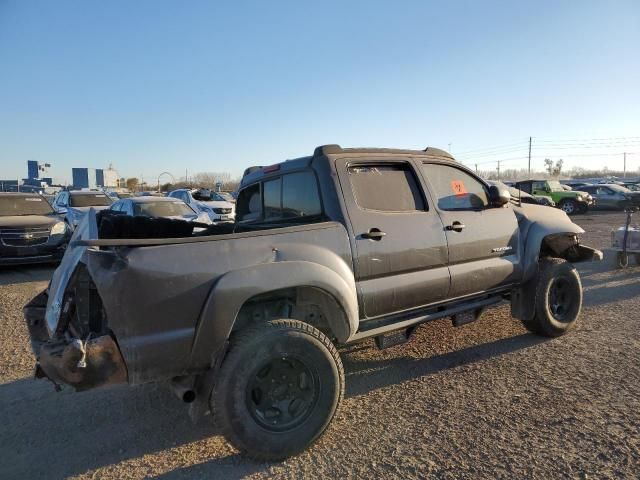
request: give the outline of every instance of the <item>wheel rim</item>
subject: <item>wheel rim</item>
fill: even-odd
[[[571,293],[571,286],[569,281],[564,278],[556,278],[550,287],[549,294],[549,307],[554,318],[560,322],[572,320],[569,318],[573,304],[573,297]]]
[[[290,430],[304,422],[313,409],[317,401],[319,393],[319,382],[318,375],[311,369],[298,359],[290,357],[279,357],[268,361],[254,371],[247,384],[246,393],[246,400],[248,409],[252,416],[263,428],[273,431],[283,431]]]
[[[575,209],[573,203],[571,202],[564,202],[562,205],[562,209],[565,213],[569,214],[573,213]]]

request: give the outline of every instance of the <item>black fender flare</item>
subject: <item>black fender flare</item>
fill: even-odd
[[[313,262],[297,260],[261,264],[229,272],[220,277],[213,286],[205,302],[197,325],[192,348],[192,358],[191,365],[208,365],[211,361],[211,355],[221,347],[228,338],[241,308],[246,301],[258,295],[285,288],[300,287],[311,287],[320,289],[332,296],[343,311],[345,318],[328,319],[331,328],[340,343],[345,342],[354,335],[358,328],[359,317],[355,282],[350,283],[339,274],[327,267]]]

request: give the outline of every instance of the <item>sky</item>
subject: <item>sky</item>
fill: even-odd
[[[265,165],[311,153],[316,145],[332,143],[348,146],[415,148],[433,146],[447,149],[464,162],[482,169],[507,168],[526,167],[529,137],[532,137],[532,168],[542,170],[544,158],[564,159],[567,166],[622,168],[622,152],[627,152],[628,170],[640,169],[640,2],[636,0],[586,1],[327,1],[318,2],[242,1],[0,1],[0,178],[26,177],[26,159],[52,163],[52,176],[70,180],[72,167],[106,168],[110,163],[124,176],[154,181],[165,170],[178,177],[197,172],[227,171],[236,177],[249,165]]]

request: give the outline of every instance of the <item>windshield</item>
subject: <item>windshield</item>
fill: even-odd
[[[625,187],[616,184],[612,184],[610,185],[606,185],[610,188],[615,191],[626,193],[632,192],[631,191],[631,190]]]
[[[227,192],[218,192],[217,194],[222,197],[223,200],[230,202],[235,202],[235,199],[231,193]]]
[[[49,203],[44,199],[39,197],[25,196],[8,196],[6,197],[0,197],[0,216],[33,215],[45,215],[53,213],[53,211]]]
[[[556,180],[550,180],[547,182],[552,192],[553,191],[564,191],[564,189],[560,182]]]
[[[155,217],[187,216],[192,216],[196,215],[195,211],[191,207],[180,201],[171,202],[164,201],[160,202],[143,202],[134,204],[134,214]]]
[[[113,200],[105,194],[101,193],[91,194],[82,193],[84,194],[71,194],[70,199],[70,207],[79,207],[102,206],[108,206],[112,204]]]

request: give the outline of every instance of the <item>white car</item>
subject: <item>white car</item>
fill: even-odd
[[[139,197],[133,197],[119,200],[110,206],[111,210],[122,213],[129,216],[140,216],[175,219],[204,224],[209,224],[213,223],[206,213],[198,213],[191,207],[178,199],[165,197],[143,196]],[[202,227],[196,227],[193,232],[200,232],[205,229]]]
[[[169,192],[168,197],[177,198],[183,201],[193,208],[197,212],[207,214],[213,222],[233,222],[235,219],[235,205],[227,201],[220,195],[207,189],[197,189],[193,190],[187,189],[180,189]]]
[[[90,208],[100,210],[109,208],[113,201],[106,193],[99,191],[92,191],[78,190],[76,191],[62,191],[57,194],[53,202],[53,207],[56,213],[65,217],[65,221],[72,232]]]

